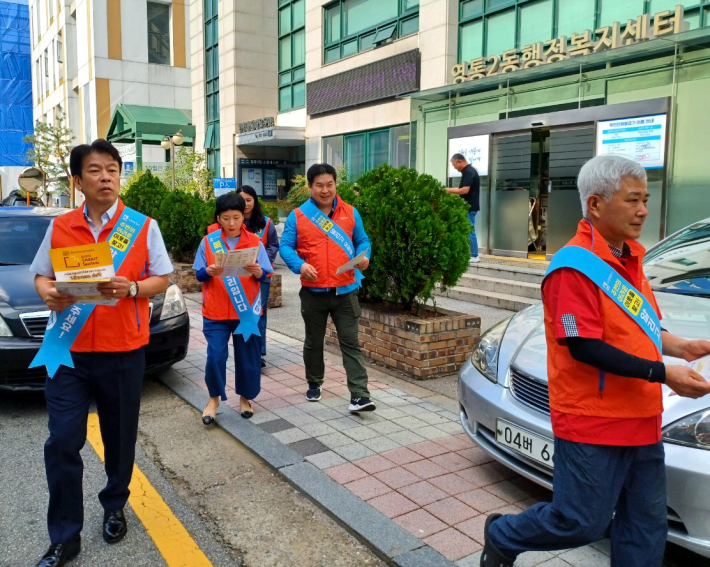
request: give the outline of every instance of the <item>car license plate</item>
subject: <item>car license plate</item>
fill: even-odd
[[[514,450],[550,468],[553,467],[554,444],[552,440],[529,431],[504,420],[498,418],[496,430],[496,441],[501,444]]]

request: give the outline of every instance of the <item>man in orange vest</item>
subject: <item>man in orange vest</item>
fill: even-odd
[[[103,536],[107,543],[118,543],[126,535],[127,525],[123,509],[129,495],[128,488],[133,471],[143,373],[145,365],[144,347],[149,343],[149,298],[166,291],[173,268],[156,222],[123,205],[119,197],[122,160],[117,150],[105,140],[96,140],[92,145],[79,145],[71,151],[70,168],[75,186],[85,195],[85,205],[52,221],[30,269],[34,273],[37,292],[52,312],[42,347],[33,365],[46,365],[49,373],[45,388],[50,434],[45,446],[45,464],[49,490],[48,527],[51,545],[37,565],[41,567],[58,567],[77,556],[81,547],[80,534],[84,520],[82,487],[83,465],[80,452],[86,441],[88,412],[91,398],[95,399],[105,451],[105,469],[109,481],[98,497],[104,509]],[[74,297],[58,292],[54,284],[54,272],[49,249],[92,244],[109,241],[117,276],[98,286],[105,299],[118,301],[113,305],[77,305]]]
[[[330,314],[337,331],[351,400],[348,410],[352,412],[371,411],[375,409],[368,390],[368,378],[359,344],[358,327],[361,310],[356,296],[362,276],[358,270],[365,270],[369,265],[370,242],[357,210],[336,196],[336,171],[330,164],[314,164],[306,173],[311,198],[299,208],[291,212],[286,223],[280,245],[280,255],[288,267],[295,273],[301,275],[301,311],[305,325],[305,338],[303,352],[308,388],[306,399],[312,402],[320,400],[325,371],[323,351],[327,320]],[[366,255],[355,268],[337,274],[339,268],[361,254]]]
[[[554,256],[542,287],[548,355],[549,396],[554,442],[553,502],[536,504],[519,515],[491,514],[487,519],[484,532],[485,545],[481,559],[481,567],[510,567],[521,552],[558,550],[585,545],[600,539],[611,528],[611,565],[622,567],[661,567],[667,533],[664,451],[661,439],[662,389],[663,382],[680,396],[698,398],[710,393],[710,383],[685,365],[664,365],[662,354],[691,361],[710,353],[710,341],[686,340],[661,330],[659,309],[642,267],[644,249],[637,241],[648,213],[646,204],[649,197],[645,170],[635,162],[619,156],[596,156],[582,167],[578,179],[583,215],[575,237]]]

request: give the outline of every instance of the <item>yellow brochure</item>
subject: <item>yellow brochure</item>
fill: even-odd
[[[79,304],[115,305],[118,301],[114,299],[105,299],[98,291],[96,286],[100,283],[110,281],[115,275],[110,247],[107,241],[88,245],[59,248],[49,250],[55,275],[57,290],[70,295],[77,297]]]

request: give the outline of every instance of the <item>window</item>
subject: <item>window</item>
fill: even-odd
[[[279,16],[278,21],[279,31],[279,110],[282,112],[304,107],[305,103],[305,0],[279,0]]]
[[[346,165],[348,180],[355,181],[366,172],[388,162],[393,167],[410,166],[411,130],[410,124],[390,128],[323,138],[323,161],[335,166]]]
[[[419,29],[418,11],[419,7],[419,0],[342,0],[325,8],[325,41],[324,62],[327,64],[372,48],[382,43],[417,33]]]
[[[675,0],[459,0],[459,61],[463,62],[478,58],[501,54],[510,49],[521,49],[528,45],[564,36],[569,39],[572,35],[610,25],[617,21],[624,27],[627,20],[646,14],[652,15],[664,10],[673,10],[680,2]],[[710,22],[708,16],[701,12],[702,6],[710,5],[710,0],[696,0],[685,7],[685,21],[689,23],[692,30]]]
[[[218,0],[204,0],[205,36],[205,79],[206,119],[206,132],[204,146],[207,157],[207,168],[217,176],[220,176],[220,116],[219,87]]]
[[[149,63],[168,65],[171,63],[170,38],[170,5],[166,4],[151,2],[147,2],[148,26],[148,55]]]

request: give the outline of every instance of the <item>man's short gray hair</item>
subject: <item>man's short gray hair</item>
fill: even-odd
[[[631,177],[646,182],[647,178],[644,168],[635,162],[625,157],[612,155],[606,155],[595,157],[585,163],[578,174],[578,187],[580,195],[583,217],[587,217],[587,201],[590,196],[599,195],[608,203],[612,197],[621,187],[623,177]]]

